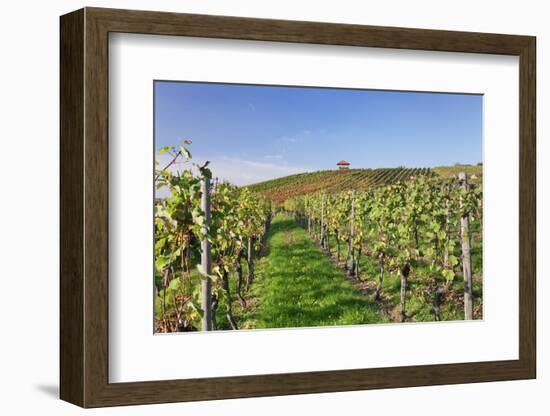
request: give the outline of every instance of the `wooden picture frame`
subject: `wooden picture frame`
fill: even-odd
[[[536,186],[535,97],[536,43],[535,37],[308,22],[92,8],[86,8],[62,16],[60,21],[61,109],[60,131],[61,137],[60,290],[60,395],[62,399],[83,407],[92,407],[345,391],[369,389],[526,379],[536,378]],[[520,69],[519,113],[520,127],[519,160],[520,168],[519,191],[519,359],[515,360],[346,370],[126,383],[108,383],[108,199],[108,36],[110,32],[287,42],[509,55],[518,56]]]

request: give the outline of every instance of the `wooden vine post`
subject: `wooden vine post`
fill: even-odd
[[[201,269],[203,276],[201,283],[201,307],[203,311],[201,330],[204,331],[212,331],[212,282],[210,277],[211,273],[211,251],[210,242],[206,236],[201,241]],[[201,228],[204,235],[208,233],[211,221],[210,202],[210,179],[203,177],[201,180],[201,208],[204,213],[204,221]]]
[[[410,273],[410,268],[409,264],[407,264],[401,268],[400,283],[400,321],[404,323],[407,317],[406,312],[406,294],[408,282],[408,277]]]
[[[252,236],[248,237],[247,246],[247,279],[246,283],[248,288],[254,277],[254,240]]]
[[[448,246],[449,238],[449,230],[450,226],[449,221],[449,206],[450,204],[449,199],[445,199],[445,232],[446,236],[445,240],[444,259],[443,264],[446,269],[449,265],[449,252],[447,246]]]
[[[473,305],[472,282],[471,250],[470,245],[469,219],[467,214],[461,217],[461,233],[462,255],[462,259],[464,283],[464,320],[473,320]],[[462,172],[458,174],[460,186],[463,190],[467,190],[468,188],[466,173]],[[460,204],[461,208],[463,207],[464,203],[461,197]]]
[[[325,202],[325,198],[323,193],[321,203],[321,210],[320,229],[320,244],[321,248],[324,248],[325,240],[324,220]]]
[[[351,278],[351,276],[355,276],[356,270],[355,257],[355,253],[353,243],[354,235],[355,231],[354,227],[355,207],[355,190],[353,190],[351,197],[351,203],[350,226],[350,231],[348,249],[349,264],[348,269],[348,274]]]

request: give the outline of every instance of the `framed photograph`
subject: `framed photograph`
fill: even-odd
[[[61,17],[61,329],[60,398],[83,407],[92,407],[525,379],[536,378],[535,173],[535,37],[91,8],[84,8]]]

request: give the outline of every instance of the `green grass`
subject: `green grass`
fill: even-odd
[[[474,175],[478,178],[481,178],[483,171],[483,165],[459,165],[457,166],[440,166],[432,168],[434,172],[443,178],[449,178],[458,176],[458,173],[465,172],[469,176]]]
[[[268,253],[256,265],[256,278],[249,295],[250,303],[255,305],[242,313],[242,328],[275,328],[325,326],[376,323],[387,321],[370,299],[360,293],[345,277],[343,271],[334,265],[330,260],[314,243],[292,218],[284,215],[278,215],[273,220],[268,238]]]

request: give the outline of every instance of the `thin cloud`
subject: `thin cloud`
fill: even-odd
[[[224,180],[239,186],[247,185],[267,180],[290,175],[307,171],[305,167],[295,167],[279,163],[279,164],[262,161],[248,160],[232,157],[223,156],[210,158],[210,166],[213,176],[223,181]]]
[[[298,141],[297,138],[293,137],[289,137],[285,136],[286,137],[281,137],[280,140],[284,142],[292,143],[296,143]]]
[[[305,167],[290,166],[281,161],[283,157],[282,155],[266,155],[265,160],[259,161],[221,155],[208,157],[204,157],[199,155],[193,155],[192,163],[189,161],[185,163],[178,163],[169,167],[169,171],[174,172],[188,170],[190,169],[196,173],[197,169],[194,164],[203,165],[206,161],[210,161],[209,168],[211,169],[213,177],[217,177],[221,181],[227,181],[235,185],[242,186],[299,173],[305,172],[309,170]],[[158,161],[157,168],[162,168],[167,165],[172,156],[165,154],[160,155],[157,152],[156,159]],[[157,190],[157,196],[160,197],[166,196],[167,192],[163,190]],[[277,160],[278,163],[269,162],[269,160]]]
[[[305,129],[293,135],[283,136],[279,138],[279,141],[289,143],[296,143],[296,142],[309,139],[313,132],[309,129]]]

